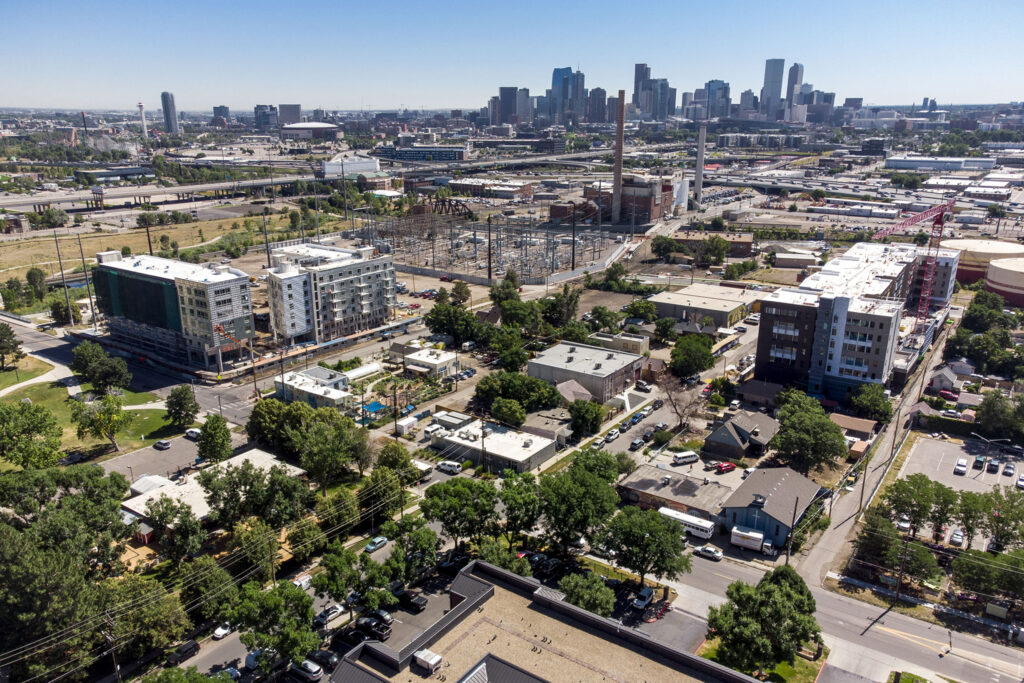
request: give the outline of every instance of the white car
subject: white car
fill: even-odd
[[[1024,473],[1022,473],[1018,478],[1016,482],[1016,487],[1019,489],[1024,490]]]
[[[702,557],[716,561],[722,560],[724,555],[722,551],[714,546],[709,544],[699,547],[694,550],[694,554]]]
[[[968,468],[968,464],[966,458],[959,458],[956,463],[953,472],[956,475],[966,475]]]
[[[229,623],[225,622],[217,626],[217,627],[213,632],[212,636],[214,640],[218,640],[222,639],[228,635],[233,631],[233,627]]]
[[[198,440],[201,435],[201,430],[198,428],[191,428],[185,431],[185,438],[192,440]]]
[[[605,438],[605,442],[609,443],[613,441],[619,437],[620,433],[618,429],[611,429],[607,434]]]
[[[961,529],[955,529],[952,533],[949,540],[950,545],[957,546],[961,546],[964,541],[964,535]]]

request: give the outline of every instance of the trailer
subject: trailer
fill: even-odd
[[[765,540],[763,532],[746,527],[738,526],[733,526],[731,533],[731,543],[739,547],[750,549],[763,554],[771,556],[776,554],[772,542]]]

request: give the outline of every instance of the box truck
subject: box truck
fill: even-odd
[[[739,526],[732,527],[731,538],[731,543],[734,545],[760,552],[766,555],[775,555],[776,553],[771,541],[766,541],[762,532],[750,528]]]

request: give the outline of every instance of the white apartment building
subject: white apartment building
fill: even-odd
[[[277,340],[289,344],[311,340],[319,344],[385,325],[395,304],[395,275],[391,257],[387,255],[377,256],[372,247],[348,249],[312,244],[303,244],[274,249],[271,254],[272,267],[268,271],[267,280],[271,327]]]

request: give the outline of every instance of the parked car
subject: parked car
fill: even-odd
[[[630,451],[635,451],[639,450],[644,447],[645,443],[644,438],[636,438],[631,441],[629,448]]]
[[[968,467],[967,460],[964,458],[959,458],[956,462],[953,472],[956,475],[965,475],[967,471]]]
[[[415,591],[405,590],[398,595],[400,605],[411,612],[417,613],[425,610],[428,604],[428,599],[420,593]]]
[[[975,457],[973,464],[973,469],[984,469],[986,461],[986,457],[980,455]]]
[[[318,614],[314,620],[314,627],[318,629],[323,629],[332,621],[339,616],[345,613],[345,608],[338,604],[334,604],[327,607]]]
[[[383,609],[377,609],[367,615],[382,621],[385,624],[389,626],[393,625],[394,618],[390,613]]]
[[[712,545],[707,544],[694,549],[694,555],[695,555],[716,561],[722,560],[724,556],[723,552],[719,549]]]
[[[323,670],[320,665],[315,662],[308,659],[305,659],[298,663],[292,663],[289,669],[289,674],[293,677],[305,681],[320,681],[323,677]]]
[[[1022,473],[1018,478],[1016,482],[1016,487],[1019,489],[1024,490],[1024,473]]]
[[[1015,473],[1015,465],[1011,462],[1007,462],[1004,467],[1002,474],[1005,476],[1013,476]]]
[[[195,441],[199,439],[201,435],[201,430],[197,428],[190,428],[186,430],[185,435],[186,438]]]
[[[374,638],[372,636],[354,627],[340,632],[333,637],[332,646],[347,650]]]
[[[233,627],[229,623],[225,622],[217,626],[214,630],[212,636],[214,640],[220,640],[227,636],[233,631]]]
[[[955,529],[950,536],[949,543],[954,546],[961,546],[964,541],[964,535],[963,531],[959,529]]]
[[[902,514],[898,519],[896,523],[897,528],[902,532],[909,532],[911,529],[910,518],[906,514]]]
[[[716,469],[716,474],[722,474],[730,472],[736,470],[736,464],[729,462],[722,462],[717,464]]]
[[[172,666],[176,666],[182,662],[196,655],[199,651],[200,647],[197,641],[193,640],[188,640],[180,645],[167,656],[167,663]]]
[[[618,429],[612,429],[606,434],[605,438],[605,442],[609,443],[613,441],[619,437],[620,433]]]
[[[364,548],[367,553],[371,553],[384,547],[388,541],[387,537],[383,536],[376,536],[369,541]]]
[[[662,422],[658,422],[654,427],[654,431],[664,431],[668,429],[668,427],[667,423]]]
[[[373,617],[362,617],[356,620],[355,628],[381,641],[385,641],[390,638],[391,632],[390,626]]]
[[[642,441],[646,442],[650,441],[653,437],[655,431],[653,428],[646,430],[642,436]]]
[[[167,440],[157,440],[153,445],[154,448],[158,450],[166,450],[171,448],[171,443]]]
[[[650,587],[643,587],[632,602],[632,608],[640,610],[645,609],[650,605],[653,600],[654,594],[654,590]]]
[[[993,458],[988,461],[987,472],[992,473],[998,473],[1001,465],[1001,461],[995,458]]]
[[[638,380],[635,385],[637,390],[646,393],[650,393],[652,389],[650,385],[646,381]]]
[[[326,672],[333,672],[340,662],[339,656],[327,650],[318,649],[311,652],[307,655],[306,659],[316,663]]]
[[[664,401],[661,399],[657,399],[653,402],[652,406],[655,410],[659,409],[664,406]]]

